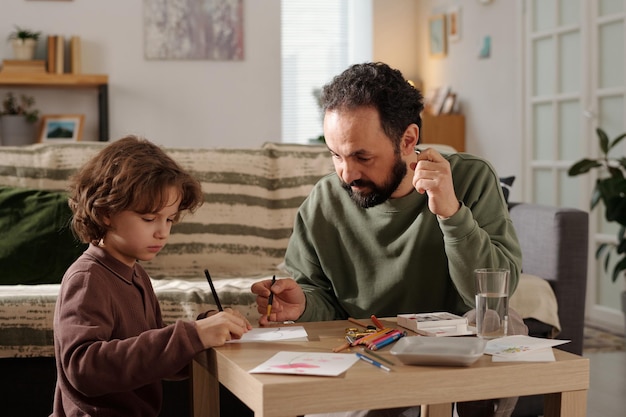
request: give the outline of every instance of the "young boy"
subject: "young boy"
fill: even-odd
[[[158,416],[162,400],[162,378],[185,378],[191,359],[201,351],[241,336],[251,328],[250,323],[239,313],[229,309],[194,322],[180,320],[170,326],[164,326],[159,305],[147,274],[137,260],[146,261],[153,259],[166,243],[173,223],[177,222],[184,211],[192,212],[202,204],[201,185],[157,146],[143,139],[126,137],[110,144],[81,168],[70,180],[69,204],[73,212],[72,228],[81,241],[91,245],[70,267],[64,276],[55,310],[54,333],[57,380],[53,416]]]

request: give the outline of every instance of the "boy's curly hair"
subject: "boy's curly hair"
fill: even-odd
[[[180,220],[181,213],[185,211],[193,212],[204,202],[200,183],[182,168],[158,146],[144,139],[133,136],[127,136],[108,145],[90,160],[70,178],[68,203],[73,213],[72,228],[77,237],[84,243],[96,242],[103,238],[109,228],[104,222],[105,217],[130,209],[139,213],[152,213],[160,211],[167,203],[167,187],[175,187],[180,194],[179,212],[175,220]]]
[[[323,87],[320,102],[323,112],[335,110],[350,109],[363,106],[373,107],[378,111],[383,131],[391,139],[393,144],[398,147],[403,134],[410,124],[415,123],[421,130],[422,122],[420,114],[423,109],[423,98],[421,93],[405,79],[400,71],[380,62],[356,64],[351,66]]]

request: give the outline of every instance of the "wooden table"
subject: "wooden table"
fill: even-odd
[[[328,352],[343,341],[345,327],[355,327],[346,320],[303,324],[309,335],[308,342],[263,342],[232,344],[207,350],[196,357],[193,364],[193,417],[219,417],[219,383],[221,383],[255,412],[255,417],[291,417],[305,414],[422,405],[422,417],[450,417],[453,402],[541,394],[545,394],[545,417],[585,417],[586,411],[587,391],[589,387],[589,360],[554,348],[556,362],[543,363],[523,362],[507,362],[493,363],[490,356],[485,355],[470,367],[439,367],[405,366],[389,353],[390,347],[384,348],[378,353],[396,363],[391,372],[386,372],[360,360],[340,377],[325,377],[261,374],[251,374],[247,372],[280,351],[315,351]],[[395,325],[387,321],[386,325]]]

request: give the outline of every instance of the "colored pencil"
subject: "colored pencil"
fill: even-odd
[[[360,338],[355,341],[354,345],[365,344],[367,344],[374,340],[375,340],[395,330],[390,328],[386,328],[370,335],[366,336]]]
[[[215,300],[217,307],[219,311],[223,311],[223,307],[222,306],[215,288],[210,275],[208,269],[204,270],[206,278],[210,286],[214,300]]]
[[[361,321],[351,317],[349,317],[348,320],[349,321],[360,326],[364,328],[366,328],[369,326],[365,323],[364,323]]]
[[[377,328],[382,329],[385,327],[375,315],[371,315],[371,320]]]
[[[379,362],[375,361],[374,359],[370,358],[367,356],[360,353],[356,352],[357,357],[362,360],[375,366],[388,372],[392,370],[388,367]]]
[[[268,299],[267,312],[266,311],[267,318],[269,321],[273,302],[274,294],[275,293],[271,292],[271,287],[275,284],[276,280],[276,276],[274,274],[272,280],[270,287],[270,294]]]
[[[395,333],[389,337],[382,340],[368,347],[371,350],[377,350],[392,343],[396,341],[400,338],[404,336],[404,334],[400,332],[396,332],[398,333]]]
[[[363,350],[367,353],[375,358],[380,359],[378,360],[383,361],[391,365],[394,365],[394,363],[387,359],[376,353],[370,349],[366,347],[364,347]]]

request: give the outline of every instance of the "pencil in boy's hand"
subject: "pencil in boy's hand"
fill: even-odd
[[[213,297],[216,303],[217,307],[219,311],[223,311],[223,308],[219,299],[218,295],[216,291],[210,275],[208,269],[205,269],[204,272],[211,289]]]
[[[271,292],[271,288],[274,284],[276,281],[276,277],[274,274],[270,287],[270,294],[268,300],[267,310],[267,314],[266,314],[268,321],[270,318],[270,316],[273,302],[274,294],[275,293]]]

